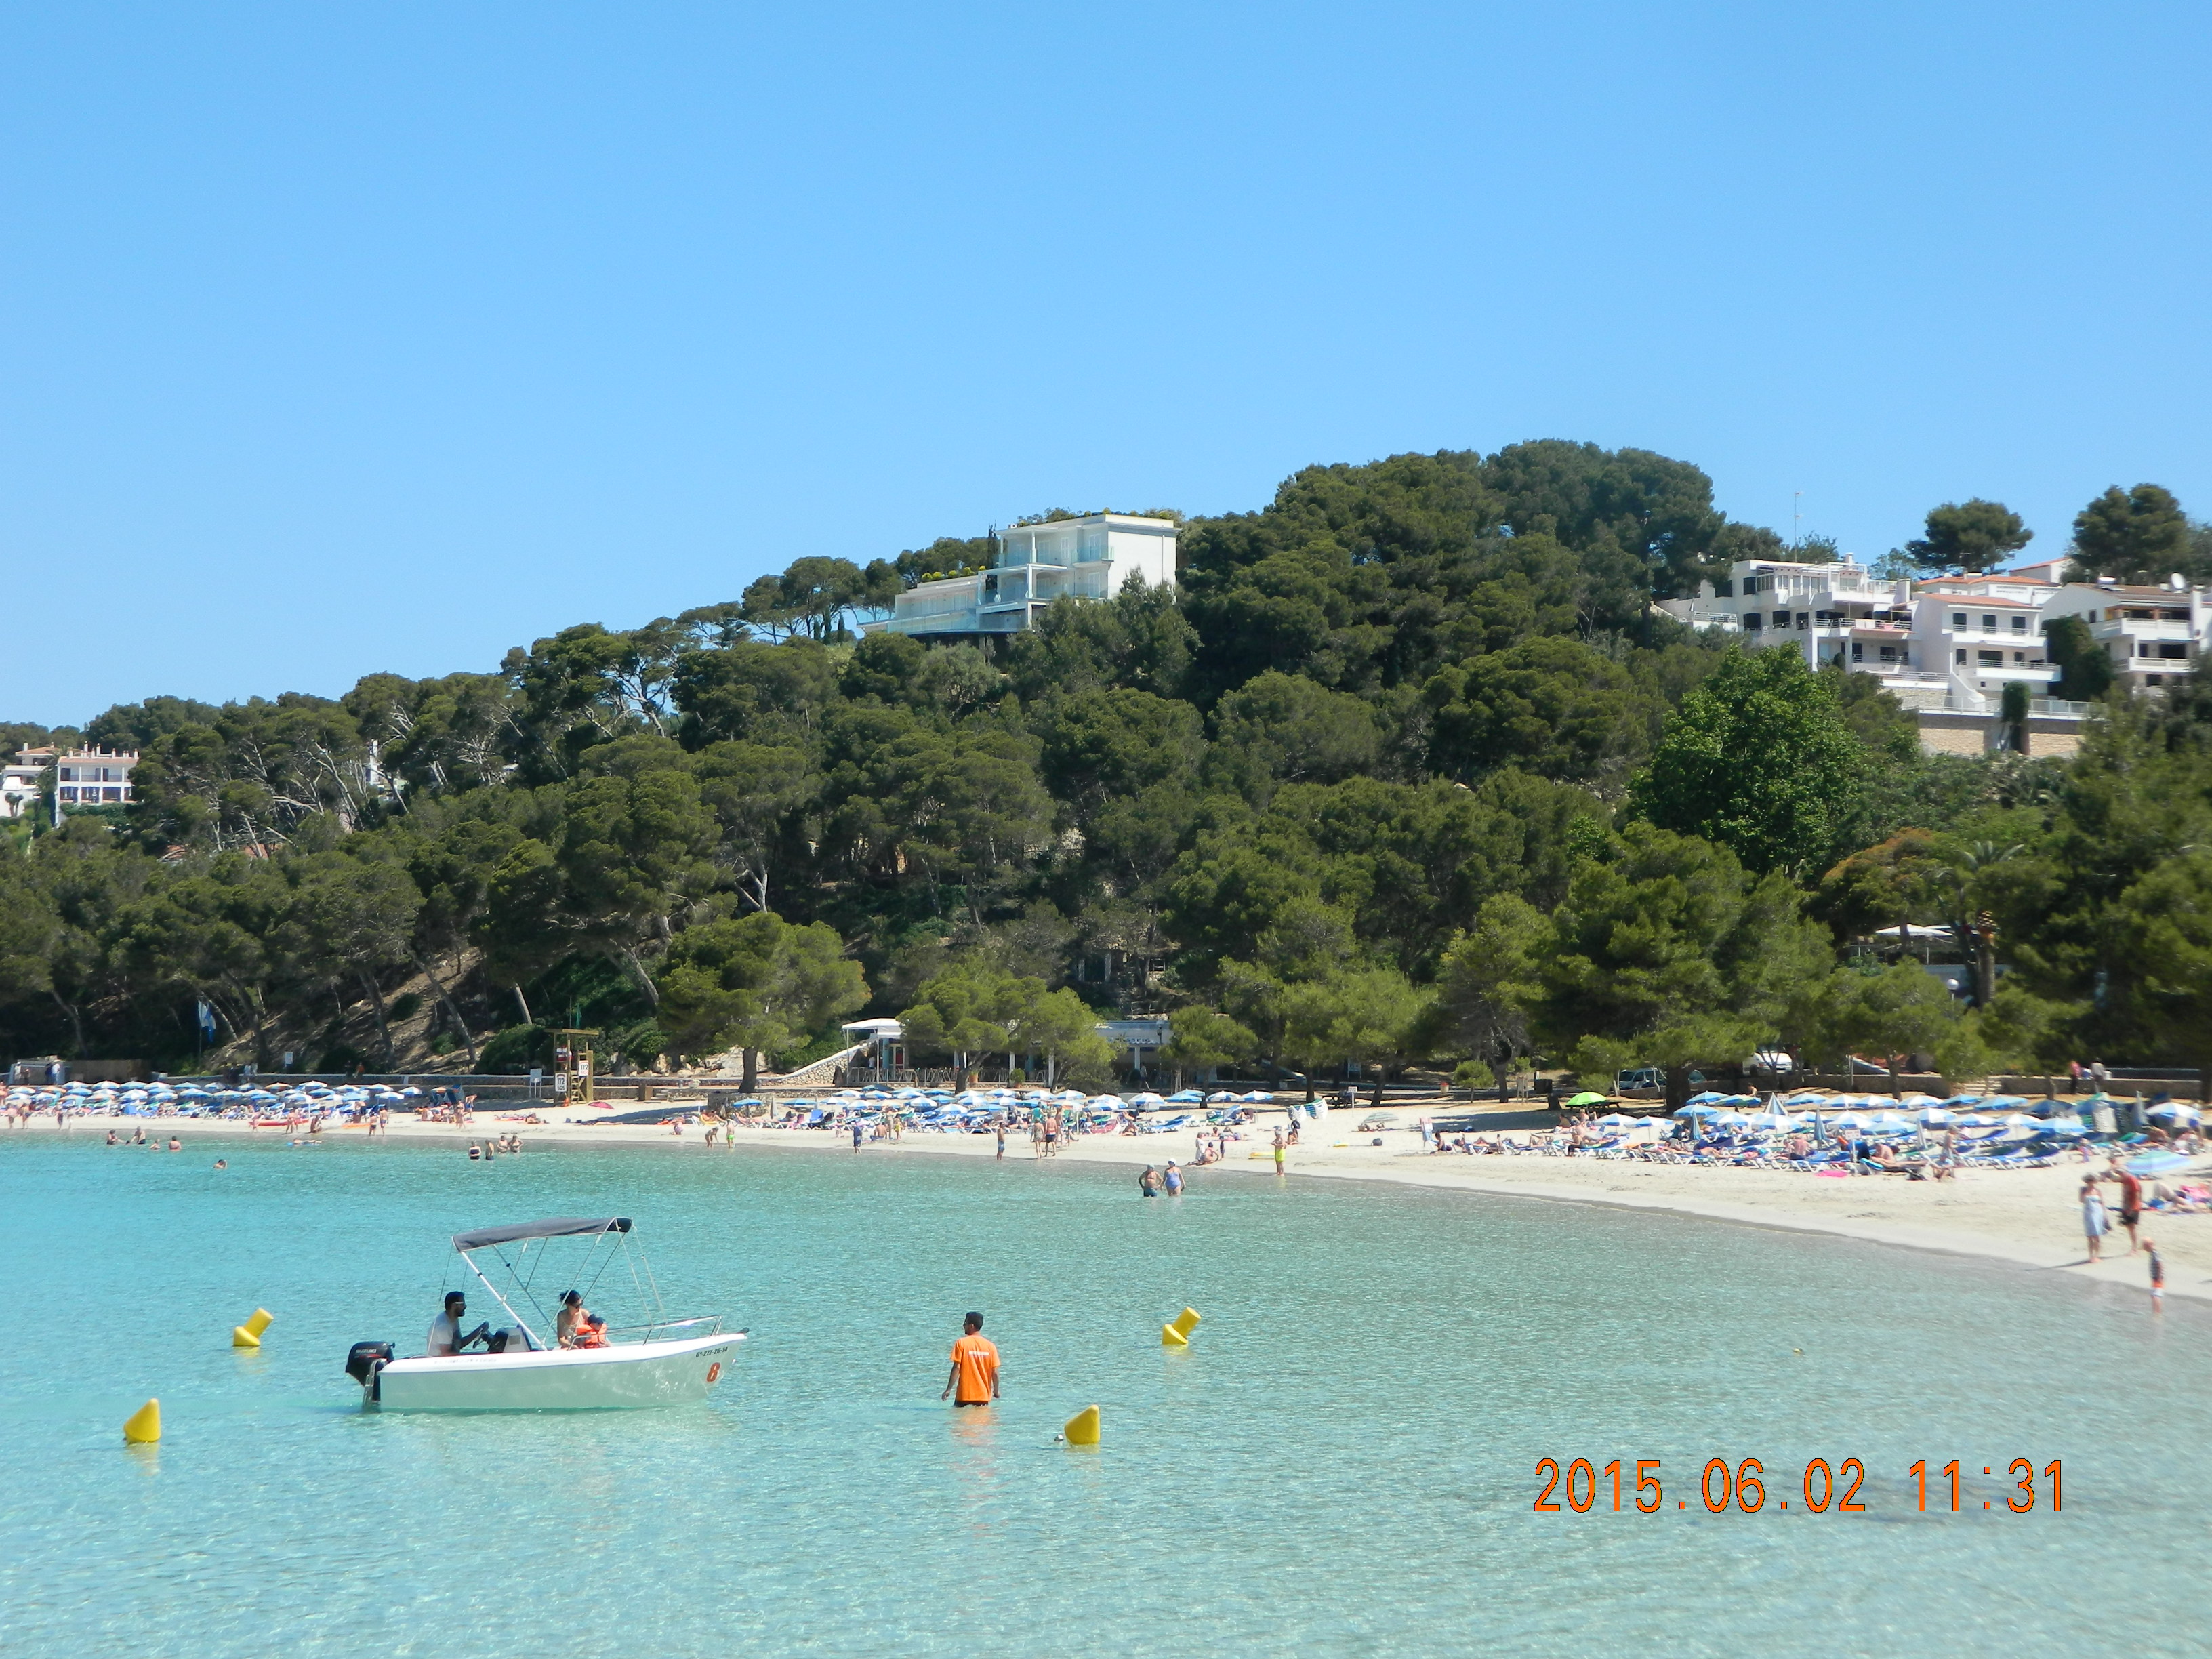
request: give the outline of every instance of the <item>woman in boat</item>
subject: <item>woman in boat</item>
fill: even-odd
[[[563,1294],[556,1325],[557,1345],[563,1348],[601,1347],[606,1346],[604,1319],[594,1318],[582,1305],[580,1292],[573,1289]]]

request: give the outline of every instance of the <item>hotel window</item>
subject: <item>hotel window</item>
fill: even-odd
[[[1772,625],[1777,628],[1787,628],[1790,623],[1790,614],[1786,609],[1772,612]]]
[[[2016,633],[2026,633],[2027,627],[2027,619],[2025,615],[2016,614],[2011,619],[2013,631]]]
[[[1986,632],[1996,631],[1997,619],[1994,615],[1985,613],[1981,616],[1981,623],[1983,630]]]
[[[1852,641],[1850,651],[1851,661],[1857,662],[1863,659],[1863,645],[1857,641]]]
[[[119,801],[123,796],[120,787],[105,787],[101,793],[101,799],[106,801]]]
[[[1968,617],[1965,612],[1954,612],[1951,617],[1951,625],[1955,629],[1965,629],[1968,624]]]
[[[74,802],[76,799],[76,791],[74,787],[63,786],[58,789],[58,798],[64,802]]]
[[[1808,629],[1810,619],[1808,613],[1800,612],[1796,614],[1796,627],[1801,631]]]
[[[1962,647],[1954,651],[1954,664],[1963,665],[1966,661],[1966,653]]]
[[[2013,654],[2013,661],[2017,665],[2025,665],[2027,662],[2027,654],[2023,652],[2015,651]]]
[[[2003,665],[2004,655],[2002,651],[1982,650],[1978,653],[1978,665],[1983,666],[2000,666]]]
[[[2186,659],[2188,648],[2185,642],[2165,642],[2159,646],[2157,653],[2160,658],[2166,659]]]
[[[1762,616],[1756,612],[1745,613],[1742,618],[1742,626],[1747,631],[1759,631],[1762,626]]]
[[[1893,662],[1896,660],[1896,652],[1893,647],[1884,645],[1880,647],[1880,659],[1884,662]]]

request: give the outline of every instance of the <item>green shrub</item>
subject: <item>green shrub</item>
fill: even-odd
[[[489,1038],[479,1049],[478,1070],[483,1073],[521,1075],[534,1068],[552,1071],[555,1039],[550,1030],[534,1024],[507,1027]]]

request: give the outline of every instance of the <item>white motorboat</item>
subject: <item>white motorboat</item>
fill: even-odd
[[[627,1255],[632,1222],[626,1217],[554,1219],[462,1232],[453,1242],[463,1261],[514,1323],[494,1333],[486,1323],[465,1336],[464,1347],[483,1341],[485,1352],[399,1358],[387,1341],[356,1343],[345,1369],[363,1388],[364,1405],[394,1410],[459,1412],[617,1409],[663,1406],[700,1399],[721,1379],[746,1332],[722,1332],[719,1316],[669,1320],[593,1333],[593,1346],[557,1346],[525,1317],[477,1261],[477,1252],[488,1253],[504,1267],[518,1298],[532,1306],[546,1334],[555,1327],[529,1289],[548,1241],[587,1238],[586,1267],[600,1244],[611,1241]]]

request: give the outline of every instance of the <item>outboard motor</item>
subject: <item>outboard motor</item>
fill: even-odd
[[[352,1345],[344,1367],[346,1373],[366,1390],[372,1400],[379,1399],[378,1379],[382,1366],[393,1358],[393,1348],[390,1341],[361,1341]]]

